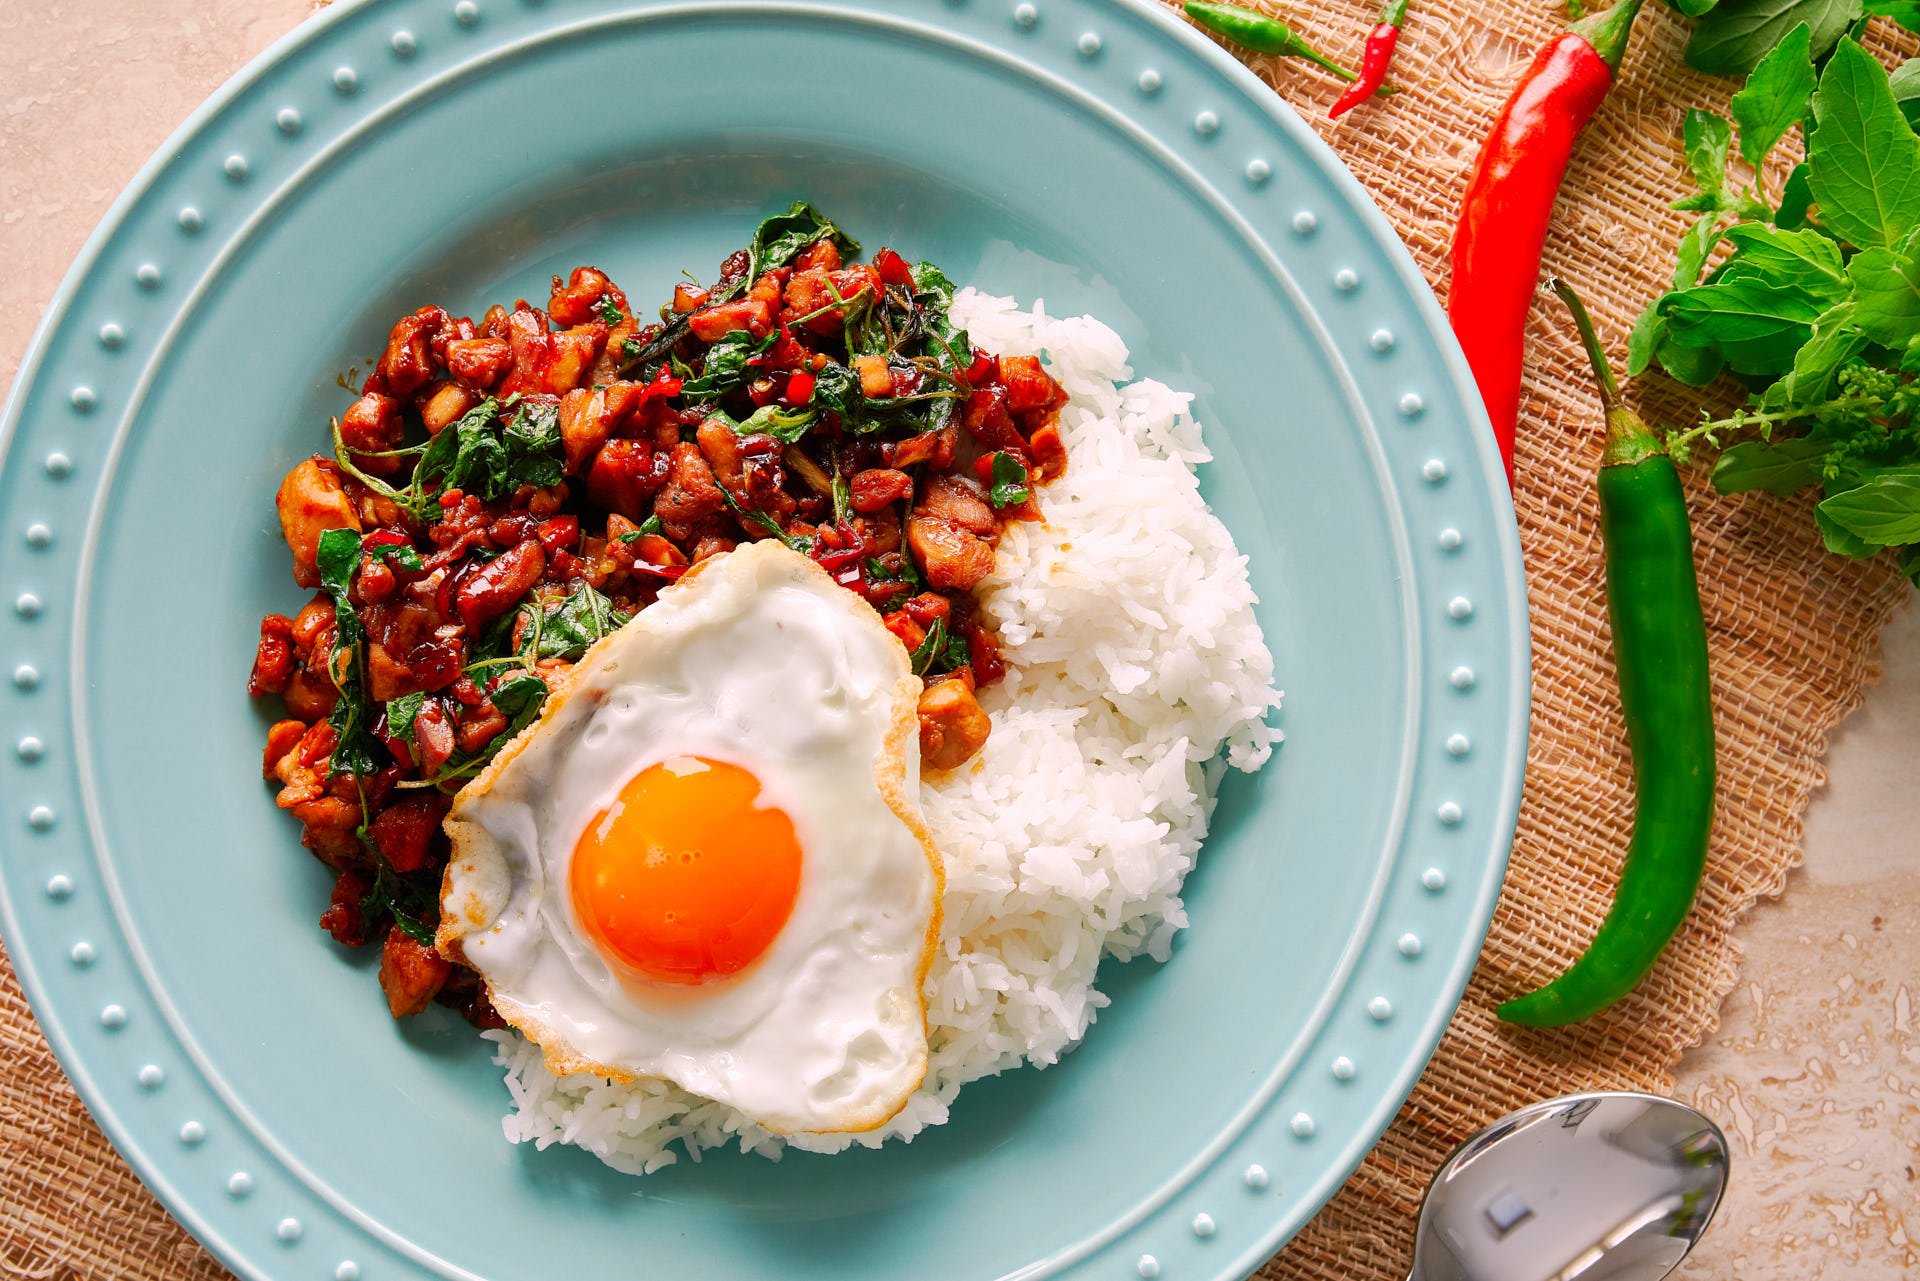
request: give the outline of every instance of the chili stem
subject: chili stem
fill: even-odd
[[[1618,384],[1600,342],[1593,322],[1582,300],[1570,286],[1555,277],[1548,284],[1570,311],[1597,384],[1606,422],[1606,439],[1601,462],[1602,467],[1632,463],[1665,451],[1658,439],[1638,416],[1622,403]]]
[[[1572,24],[1568,30],[1584,39],[1610,68],[1617,70],[1626,50],[1632,27],[1644,0],[1622,0],[1613,7],[1590,15]]]
[[[1550,278],[1548,284],[1570,311],[1590,365],[1596,378],[1603,407],[1609,413],[1619,404],[1620,394],[1617,382],[1599,340],[1595,326],[1582,300],[1572,288],[1557,278]]]

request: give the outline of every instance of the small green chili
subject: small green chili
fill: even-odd
[[[1283,21],[1244,7],[1205,0],[1190,0],[1184,6],[1187,14],[1203,27],[1250,51],[1276,56],[1306,59],[1346,81],[1356,80],[1356,73],[1320,53]]]
[[[1586,952],[1558,979],[1497,1009],[1500,1018],[1529,1026],[1560,1026],[1592,1016],[1626,995],[1646,976],[1689,912],[1701,882],[1713,815],[1715,783],[1715,741],[1706,638],[1684,495],[1672,461],[1646,425],[1624,405],[1586,309],[1571,289],[1556,280],[1552,286],[1572,312],[1600,389],[1608,429],[1597,482],[1607,581],[1607,600],[1621,701],[1632,753],[1637,800],[1633,831],[1613,904]]]

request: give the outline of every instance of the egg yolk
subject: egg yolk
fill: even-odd
[[[784,811],[759,802],[760,780],[742,767],[702,758],[677,757],[643,769],[624,785],[614,803],[595,817],[576,842],[570,873],[570,890],[577,917],[606,957],[648,978],[667,983],[699,984],[736,973],[764,953],[788,920],[797,892],[803,855],[792,821]]]

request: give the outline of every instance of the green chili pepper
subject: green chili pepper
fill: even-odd
[[[1251,51],[1270,55],[1305,59],[1329,71],[1346,82],[1356,80],[1356,73],[1321,54],[1281,20],[1241,6],[1198,0],[1190,0],[1184,6],[1187,14],[1203,27]]]
[[[1588,949],[1564,974],[1544,987],[1498,1007],[1499,1018],[1529,1026],[1560,1026],[1592,1016],[1626,995],[1646,976],[1689,912],[1702,877],[1714,806],[1715,741],[1705,633],[1684,496],[1675,468],[1660,443],[1639,418],[1620,403],[1618,389],[1585,308],[1571,289],[1556,280],[1552,286],[1571,311],[1598,381],[1608,432],[1597,483],[1607,578],[1607,600],[1622,704],[1632,752],[1637,801],[1633,832],[1613,904]]]

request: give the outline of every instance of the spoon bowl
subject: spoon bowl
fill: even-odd
[[[1715,1123],[1696,1110],[1669,1099],[1637,1093],[1595,1092],[1552,1099],[1514,1112],[1465,1141],[1444,1163],[1423,1199],[1410,1281],[1656,1281],[1671,1274],[1705,1230],[1726,1188],[1730,1163],[1726,1139]]]

